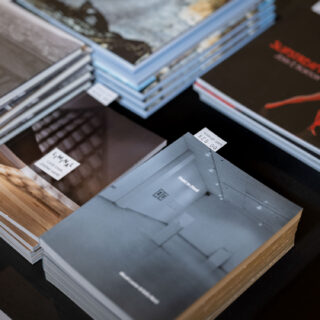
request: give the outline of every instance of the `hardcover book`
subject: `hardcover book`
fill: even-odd
[[[41,237],[41,243],[45,254],[44,267],[47,278],[96,319],[206,319],[216,316],[293,246],[295,232],[302,211],[299,207],[248,175],[206,146],[191,134],[187,134],[149,160],[116,181],[63,221]]]

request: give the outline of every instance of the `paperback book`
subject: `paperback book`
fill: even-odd
[[[93,48],[93,60],[98,80],[119,94],[119,103],[145,119],[155,112],[193,83],[196,78],[231,55],[273,24],[275,17],[274,0],[211,0],[165,1],[153,0],[146,3],[142,1],[103,1],[99,0],[77,1],[56,0],[52,1],[42,0],[16,0],[19,4],[79,38]],[[221,43],[214,48],[214,43],[220,40],[227,43]],[[239,27],[232,35],[232,29]],[[220,53],[211,51],[220,49]],[[243,32],[238,35],[239,28]]]
[[[47,279],[59,288],[95,319],[206,319],[215,317],[269,268],[293,246],[295,233],[301,214],[301,208],[245,173],[205,145],[191,134],[186,134],[155,156],[116,181],[40,238],[45,257],[43,264]]]
[[[0,210],[2,233],[6,238],[11,237],[15,241],[26,247],[26,255],[39,249],[38,245],[39,237],[48,230],[98,193],[117,178],[161,149],[166,144],[163,139],[136,124],[109,108],[105,107],[87,93],[82,93],[70,101],[40,120],[0,147],[0,156],[2,185]]]
[[[319,47],[317,43],[320,36],[320,15],[311,8],[310,4],[278,23],[232,57],[206,74],[195,83],[195,88],[206,101],[214,107],[228,109],[228,113],[233,113],[235,120],[240,112],[239,119],[244,115],[248,120],[242,121],[262,135],[315,168],[320,171],[320,112],[319,105],[320,97],[319,92],[320,74]],[[260,133],[259,125],[269,129],[271,133]]]

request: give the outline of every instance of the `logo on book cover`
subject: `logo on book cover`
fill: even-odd
[[[153,197],[159,200],[160,201],[162,201],[168,197],[170,195],[163,189],[161,188],[153,194]]]

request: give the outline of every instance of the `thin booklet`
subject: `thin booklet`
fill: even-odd
[[[40,238],[44,253],[44,268],[47,279],[57,286],[95,319],[207,319],[217,315],[263,273],[293,246],[295,233],[301,213],[301,208],[242,171],[190,134],[186,134],[140,166],[120,178],[51,230]]]

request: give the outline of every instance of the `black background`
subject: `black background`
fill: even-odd
[[[219,316],[219,320],[234,319],[319,319],[320,258],[320,174],[274,146],[233,122],[199,101],[197,94],[190,88],[147,120],[143,120],[126,111],[115,103],[111,107],[165,138],[171,143],[186,132],[196,133],[205,126],[228,142],[218,153],[260,181],[304,208],[303,214],[297,234],[295,247],[275,265]],[[64,319],[90,319],[75,304],[44,279],[41,263],[32,266],[0,239],[0,308],[13,319]],[[283,19],[299,7],[316,1],[286,0],[278,0],[279,19]]]

